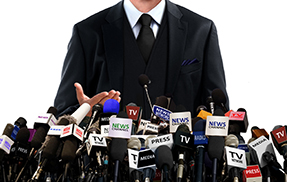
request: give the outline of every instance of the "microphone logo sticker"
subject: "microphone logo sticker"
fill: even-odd
[[[227,136],[228,132],[229,122],[229,117],[221,116],[207,116],[206,125],[205,134],[208,136]]]
[[[129,125],[128,124],[114,123],[112,125],[112,130],[113,130],[128,131],[129,127]]]

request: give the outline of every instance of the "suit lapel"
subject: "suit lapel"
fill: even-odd
[[[109,80],[112,88],[116,90],[122,91],[123,69],[123,51],[124,53],[123,46],[124,48],[123,39],[123,20],[124,14],[122,6],[122,2],[119,2],[118,4],[111,8],[110,12],[107,15],[106,19],[108,22],[108,24],[103,25],[102,30],[103,30],[104,46],[106,54],[105,54],[107,62],[107,69],[109,76]]]
[[[176,5],[172,3],[167,0],[168,23],[169,33],[169,58],[168,63],[167,82],[166,92],[167,94],[171,94],[173,93],[177,83],[180,72],[181,66],[182,60],[183,62],[184,50],[186,41],[187,33],[187,22],[184,22],[181,20],[182,14],[179,10]]]

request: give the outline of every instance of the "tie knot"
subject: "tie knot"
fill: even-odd
[[[142,25],[143,26],[150,26],[152,18],[150,15],[146,14],[142,14],[139,20],[139,21]]]

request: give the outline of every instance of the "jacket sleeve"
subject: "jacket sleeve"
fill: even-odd
[[[54,101],[54,107],[56,107],[58,111],[57,117],[66,114],[70,114],[74,112],[79,106],[76,96],[76,92],[75,90],[74,83],[77,82],[81,84],[81,85],[85,85],[85,60],[83,48],[81,40],[79,34],[78,29],[76,24],[73,29],[73,33],[70,41],[68,45],[68,50],[63,65],[60,84]]]
[[[226,89],[226,84],[224,68],[220,50],[217,32],[216,28],[213,22],[211,22],[210,30],[209,35],[207,39],[204,55],[205,58],[204,65],[203,81],[204,95],[207,96],[206,98],[211,95],[213,89],[217,88],[221,89],[224,93],[226,97],[226,101],[225,105],[229,110],[229,101]]]

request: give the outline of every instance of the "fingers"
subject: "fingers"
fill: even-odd
[[[109,93],[107,92],[102,92],[92,97],[89,101],[90,105],[93,106],[96,104],[99,104],[97,103],[103,104],[102,101],[103,100],[108,97]]]
[[[74,83],[74,85],[76,88],[76,93],[77,99],[80,104],[83,104],[81,103],[85,98],[84,92],[82,86],[78,83]]]

